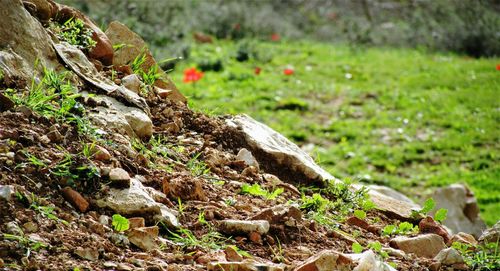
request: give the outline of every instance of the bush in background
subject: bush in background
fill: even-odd
[[[475,57],[500,55],[500,9],[498,1],[492,0],[356,0],[267,0],[249,1],[227,0],[172,0],[168,1],[138,0],[63,0],[60,2],[77,7],[88,14],[104,28],[111,20],[118,20],[126,24],[149,42],[155,55],[159,58],[183,55],[187,57],[192,34],[197,31],[212,35],[217,38],[239,39],[247,37],[269,39],[271,34],[276,33],[287,39],[314,39],[331,42],[347,42],[355,46],[363,45],[424,47],[433,50],[447,50],[470,55]]]

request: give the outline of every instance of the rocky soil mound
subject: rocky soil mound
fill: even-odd
[[[113,22],[104,33],[83,14],[73,8],[57,4],[49,0],[2,0],[0,38],[0,270],[371,270],[469,270],[463,256],[451,245],[455,241],[472,248],[477,245],[476,237],[465,233],[453,234],[418,206],[394,191],[378,190],[342,182],[321,169],[306,153],[278,133],[247,116],[210,117],[191,110],[186,106],[186,99],[158,66],[142,39],[121,23]],[[478,222],[471,202],[467,218],[471,225]],[[483,239],[490,241],[498,237],[498,229],[491,229]]]

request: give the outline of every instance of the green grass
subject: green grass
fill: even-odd
[[[500,153],[499,128],[500,110],[500,72],[495,69],[500,59],[475,59],[449,54],[435,54],[417,50],[376,48],[361,50],[353,50],[344,46],[305,42],[297,43],[281,43],[255,42],[245,45],[227,42],[217,42],[213,44],[193,45],[190,59],[180,64],[171,75],[188,98],[192,108],[213,114],[246,113],[282,133],[300,145],[313,146],[310,151],[319,163],[335,176],[391,186],[418,199],[434,187],[463,181],[471,187],[479,201],[483,217],[490,225],[500,219]],[[223,71],[206,71],[202,79],[194,84],[182,83],[182,70],[200,64],[209,68],[210,62],[218,65],[217,60],[222,63]],[[238,51],[249,54],[249,60],[244,62],[235,61]],[[289,66],[294,68],[294,75],[285,76],[282,71]],[[259,76],[254,74],[255,66],[263,69]]]

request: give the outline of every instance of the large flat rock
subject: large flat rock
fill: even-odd
[[[312,158],[304,151],[295,144],[279,133],[267,126],[255,120],[247,115],[238,115],[225,121],[231,127],[235,128],[240,131],[253,155],[256,157],[259,163],[266,171],[276,175],[282,180],[298,183],[309,183],[314,182],[321,183],[326,180],[338,180],[316,164]]]

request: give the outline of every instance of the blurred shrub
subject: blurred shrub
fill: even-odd
[[[474,56],[487,56],[500,55],[500,3],[494,0],[338,0],[267,0],[249,1],[227,0],[173,0],[165,1],[143,0],[61,0],[61,2],[77,7],[89,15],[104,27],[112,20],[118,20],[126,24],[148,41],[157,57],[162,58],[169,56],[188,56],[192,32],[200,31],[220,39],[239,39],[247,37],[268,39],[273,32],[289,39],[306,38],[337,42],[347,42],[356,45],[423,46],[433,50],[449,50]]]

